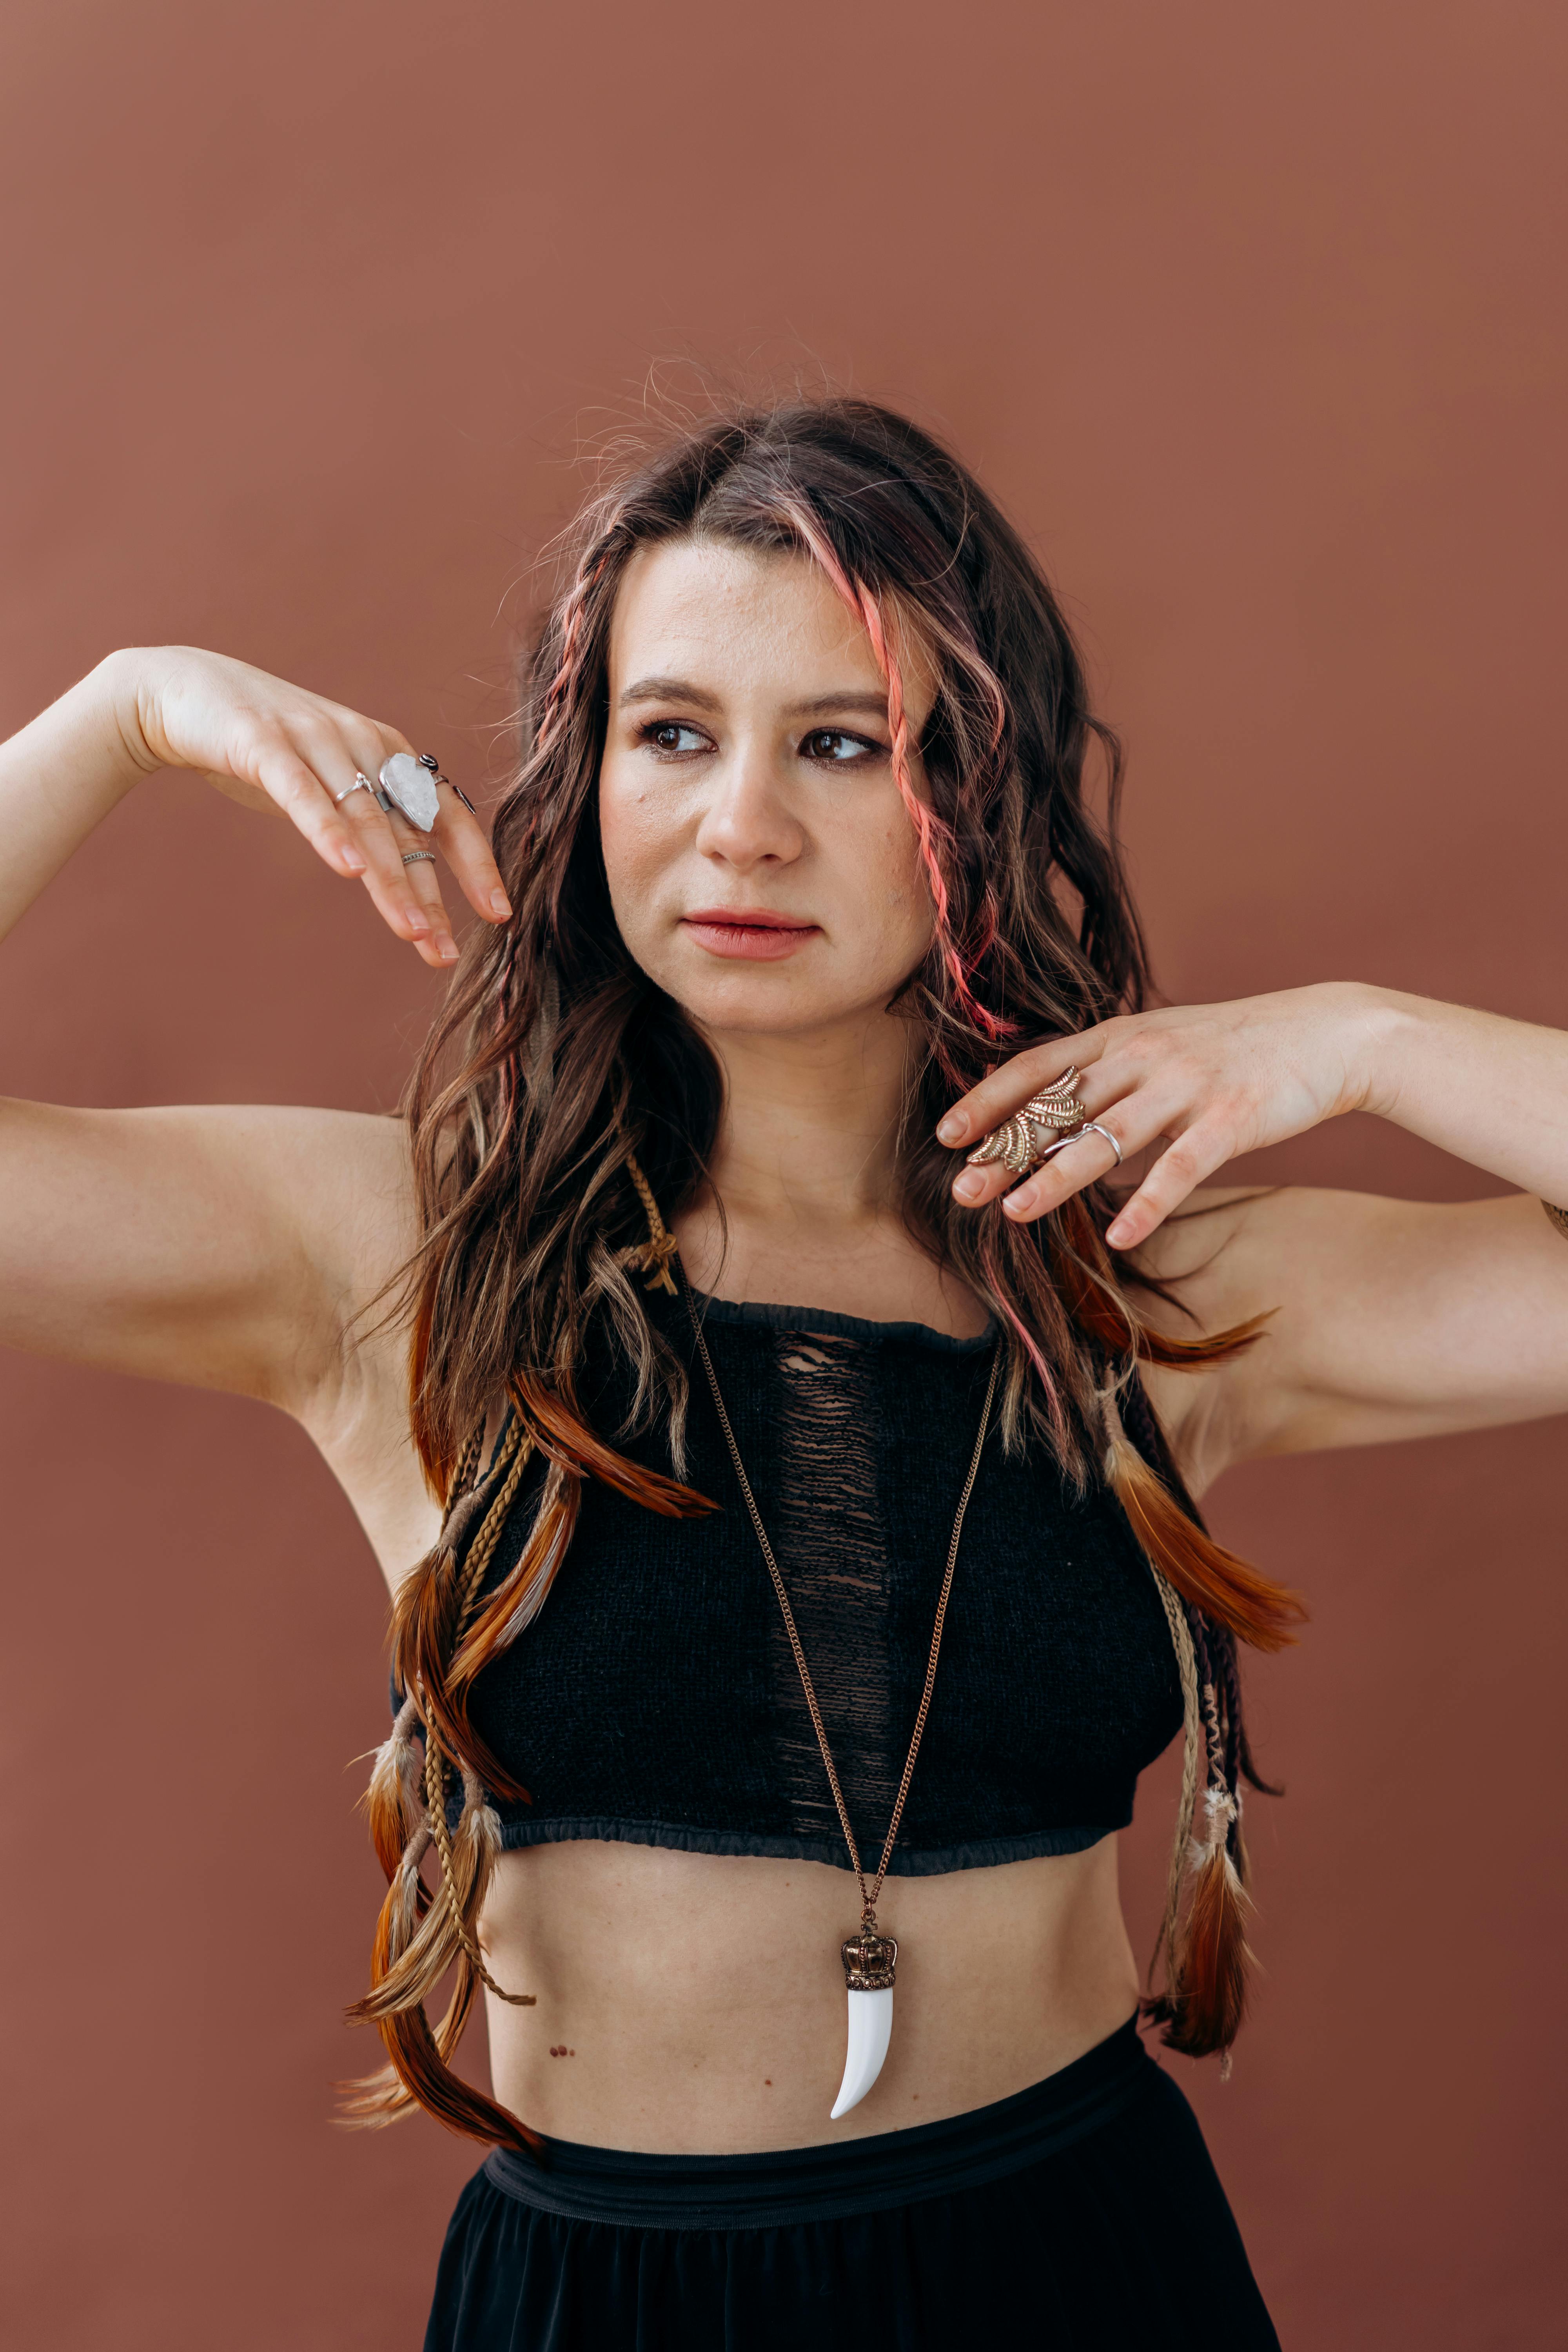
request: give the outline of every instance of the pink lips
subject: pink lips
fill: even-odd
[[[775,961],[788,957],[819,931],[818,925],[802,923],[771,911],[717,908],[696,910],[682,919],[682,926],[698,944],[717,957],[734,960]]]

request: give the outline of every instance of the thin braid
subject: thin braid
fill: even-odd
[[[1228,1630],[1215,1625],[1189,1605],[1196,1651],[1207,1748],[1206,1788],[1211,1810],[1209,1843],[1213,1843],[1214,1822],[1224,1818],[1226,1851],[1237,1854],[1240,1836],[1240,1789],[1236,1770],[1238,1741],[1230,1693],[1237,1685],[1234,1644],[1227,1639]]]
[[[479,1423],[469,1433],[459,1449],[448,1483],[442,1520],[443,1531],[450,1518],[455,1506],[475,1479],[482,1454],[483,1423]]]
[[[1177,1663],[1184,1704],[1184,1767],[1176,1830],[1169,1871],[1165,1910],[1151,1963],[1152,1981],[1163,1955],[1168,1981],[1173,1970],[1182,1893],[1197,1799],[1198,1762],[1202,1729],[1197,1669],[1191,1629],[1184,1603],[1162,1571],[1151,1560],[1150,1567],[1165,1614]]]
[[[1211,1783],[1216,1770],[1222,1769],[1222,1749],[1215,1710],[1215,1671],[1211,1652],[1208,1623],[1201,1612],[1188,1602],[1187,1610],[1205,1718],[1205,1738],[1208,1747],[1208,1779]]]
[[[1228,1796],[1229,1790],[1225,1769],[1224,1750],[1214,1681],[1206,1680],[1202,1686],[1204,1717],[1208,1747],[1208,1787]]]
[[[508,1473],[469,1548],[464,1565],[458,1623],[454,1651],[460,1643],[478,1601],[480,1588],[501,1534],[532,1450],[524,1441],[521,1424],[513,1413],[500,1444],[492,1475],[505,1467]]]
[[[536,2006],[537,1996],[507,1992],[489,1973],[478,1944],[469,1930],[457,1890],[450,1830],[446,1816],[445,1764],[437,1738],[427,1722],[426,1732],[426,1790],[429,1825],[439,1858],[445,1891],[451,1922],[471,1969],[488,1989],[511,2006]]]
[[[567,697],[575,672],[579,642],[586,604],[608,561],[610,550],[605,546],[593,562],[585,558],[570,592],[563,630],[561,652],[552,681],[547,692],[534,746],[535,754],[542,747],[551,733],[561,705]]]
[[[1227,1784],[1238,1805],[1237,1830],[1241,1795],[1241,1744],[1239,1713],[1239,1683],[1234,1641],[1225,1637],[1225,1631],[1216,1628],[1212,1645],[1217,1688],[1221,1703],[1224,1742],[1224,1766]]]
[[[500,1999],[517,2007],[536,2005],[536,1996],[507,1993],[491,1976],[464,1916],[465,1906],[458,1889],[450,1831],[446,1811],[446,1769],[432,1710],[425,1714],[426,1760],[425,1787],[428,1829],[439,1858],[444,1890],[453,1927],[470,1964],[481,1981]],[[514,1416],[507,1428],[495,1467],[507,1466],[507,1474],[468,1549],[464,1566],[455,1650],[461,1641],[532,1450],[524,1443],[521,1426]],[[477,1437],[477,1447],[482,1449],[482,1428]]]
[[[679,1243],[665,1226],[654,1193],[634,1153],[627,1153],[626,1170],[643,1208],[650,1232],[647,1243],[635,1245],[621,1254],[624,1262],[648,1275],[647,1290],[660,1287],[676,1296],[677,1286],[670,1271],[670,1261],[678,1252]]]

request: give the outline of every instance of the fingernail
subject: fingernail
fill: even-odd
[[[496,890],[490,894],[489,906],[492,913],[500,919],[507,919],[511,914],[510,903],[503,890]]]
[[[455,942],[449,938],[441,940],[438,944],[438,953],[441,961],[446,963],[455,962],[458,959],[458,950]]]
[[[362,874],[365,869],[366,862],[363,855],[352,845],[341,845],[338,854],[343,868],[352,874]]]
[[[936,1129],[937,1139],[945,1144],[955,1144],[963,1139],[970,1130],[967,1117],[960,1113],[950,1113],[943,1118]]]
[[[1108,1244],[1114,1247],[1123,1245],[1131,1238],[1131,1228],[1122,1219],[1118,1218],[1106,1229],[1105,1239]]]
[[[418,937],[429,933],[431,927],[428,919],[421,910],[416,908],[410,908],[405,910],[405,919],[412,932]]]
[[[985,1180],[978,1171],[966,1171],[954,1180],[952,1190],[955,1197],[963,1201],[973,1201],[980,1197],[985,1188]]]
[[[1007,1214],[1016,1217],[1025,1214],[1033,1210],[1036,1204],[1036,1198],[1033,1187],[1027,1185],[1019,1187],[1003,1198],[1002,1207]]]

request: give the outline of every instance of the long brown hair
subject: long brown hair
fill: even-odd
[[[569,1546],[584,1478],[602,1478],[651,1509],[685,1516],[711,1507],[686,1486],[637,1467],[616,1447],[662,1412],[679,1474],[687,1394],[684,1367],[640,1308],[636,1276],[668,1256],[665,1223],[703,1187],[722,1113],[721,1076],[709,1045],[627,952],[612,913],[596,818],[612,612],[628,560],[648,544],[695,537],[817,562],[866,628],[888,688],[893,772],[917,833],[933,908],[932,942],[895,1001],[915,1040],[898,1154],[904,1217],[915,1240],[993,1307],[1005,1337],[1003,1426],[1007,1444],[1046,1443],[1075,1481],[1111,1477],[1159,1580],[1181,1668],[1189,1734],[1183,1820],[1194,1819],[1199,1742],[1222,1778],[1213,1931],[1171,1909],[1163,1931],[1167,2038],[1194,2052],[1229,2043],[1244,1996],[1237,1756],[1243,1758],[1234,1638],[1271,1647],[1289,1638],[1298,1604],[1208,1539],[1152,1443],[1117,1412],[1133,1363],[1214,1364],[1249,1343],[1252,1329],[1184,1339],[1149,1327],[1102,1239],[1111,1197],[1098,1185],[1031,1227],[958,1208],[935,1122],[1003,1055],[1143,1004],[1147,960],[1115,838],[1121,750],[1089,706],[1081,660],[1058,605],[1025,543],[966,468],[912,423],[867,402],[837,399],[718,417],[683,434],[586,507],[569,548],[567,577],[526,667],[521,765],[494,821],[494,849],[516,913],[505,929],[474,932],[414,1075],[407,1105],[422,1240],[412,1270],[412,1431],[433,1489],[451,1505],[472,1486],[483,1523],[453,1524],[400,1591],[395,1616],[395,1672],[409,1699],[372,1783],[373,1828],[389,1881],[369,1995],[356,2013],[380,2025],[392,2063],[354,2102],[363,2121],[424,2105],[455,2128],[521,2147],[536,2137],[446,2066],[483,1969],[476,1926],[500,1832],[485,1794],[523,1795],[469,1724],[466,1698],[483,1665],[536,1614]],[[595,1335],[621,1350],[637,1373],[628,1428],[595,1431],[578,1406],[577,1375]],[[540,1507],[517,1569],[481,1603],[479,1583],[525,1458],[547,1464]],[[938,682],[919,743],[930,802],[914,791],[903,679],[917,651]],[[515,1408],[507,1475],[480,1489],[475,1434],[502,1396]],[[455,1961],[458,1989],[441,2029],[426,2024],[423,2000]],[[1108,814],[1098,822],[1085,785],[1091,753],[1104,772]],[[466,1791],[456,1839],[446,1815],[447,1760]],[[433,1842],[444,1874],[432,1897],[417,1864]]]

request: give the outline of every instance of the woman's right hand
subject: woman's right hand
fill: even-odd
[[[471,907],[490,923],[507,919],[510,907],[482,827],[450,787],[439,790],[439,814],[429,836],[381,808],[373,792],[352,789],[357,773],[374,781],[387,756],[414,750],[400,730],[235,659],[193,647],[132,648],[109,657],[108,669],[118,725],[132,761],[145,772],[160,767],[193,769],[243,803],[274,812],[293,824],[333,872],[362,881],[388,926],[435,968],[448,966],[458,957],[434,863],[402,863],[409,850],[429,846],[442,854]]]

